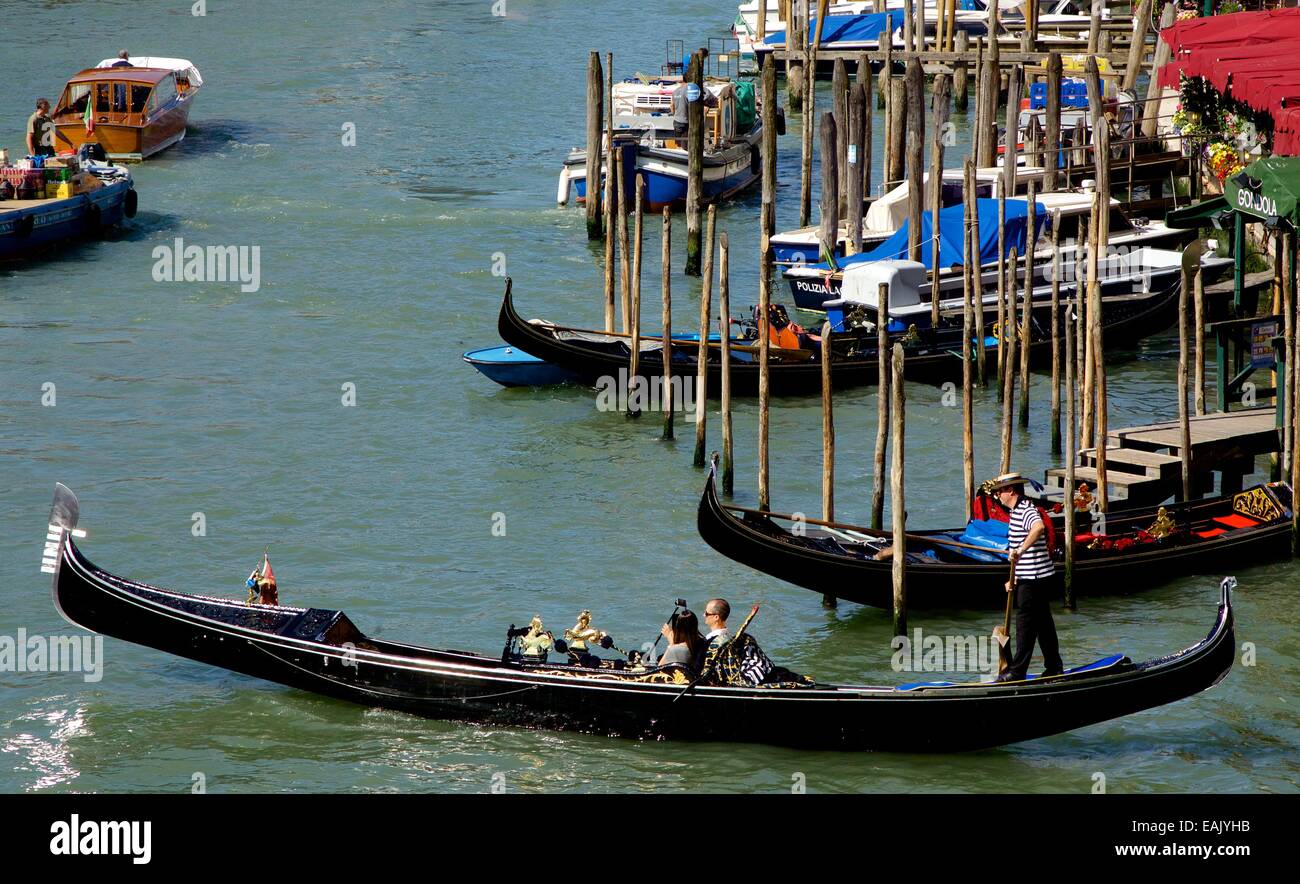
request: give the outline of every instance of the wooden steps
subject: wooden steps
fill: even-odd
[[[1108,473],[1118,473],[1131,474],[1163,480],[1181,479],[1181,462],[1180,457],[1137,449],[1121,448],[1119,441],[1108,442],[1106,453],[1106,464]],[[1080,452],[1079,465],[1096,468],[1096,448]]]
[[[1266,407],[1194,417],[1189,421],[1193,496],[1214,492],[1214,472],[1222,473],[1220,494],[1240,490],[1243,476],[1254,471],[1255,456],[1279,450],[1275,408]],[[1110,431],[1106,450],[1108,499],[1123,506],[1148,506],[1181,495],[1181,431],[1176,420]],[[1095,490],[1097,485],[1096,448],[1081,450],[1075,469],[1075,483],[1086,483]],[[1066,470],[1060,467],[1046,471],[1045,484],[1054,498],[1063,494]]]

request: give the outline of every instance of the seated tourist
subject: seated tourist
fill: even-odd
[[[697,668],[707,644],[704,638],[699,632],[698,621],[694,613],[688,610],[681,612],[662,628],[662,633],[670,643],[658,661],[659,666],[678,664],[694,672]]]

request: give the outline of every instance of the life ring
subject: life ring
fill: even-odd
[[[28,236],[32,233],[34,226],[34,216],[30,214],[25,214],[16,219],[13,231],[15,236],[19,238],[24,238]]]
[[[136,216],[138,205],[138,194],[132,189],[128,189],[124,201],[124,215],[128,218],[132,218]]]
[[[99,206],[88,200],[88,204],[85,215],[84,222],[84,226],[87,232],[92,234],[98,232],[101,226],[101,220],[102,214]]]

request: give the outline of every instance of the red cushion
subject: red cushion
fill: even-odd
[[[1251,527],[1259,524],[1259,521],[1250,517],[1235,513],[1227,516],[1216,517],[1213,521],[1231,528],[1242,528]]]
[[[1214,528],[1203,531],[1195,532],[1199,537],[1207,539],[1228,533],[1225,529],[1219,528]]]

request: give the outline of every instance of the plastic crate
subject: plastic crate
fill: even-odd
[[[1087,85],[1083,79],[1062,79],[1061,86],[1061,106],[1069,108],[1088,107]],[[1035,110],[1047,108],[1048,84],[1044,82],[1035,82],[1030,85],[1030,108]]]

